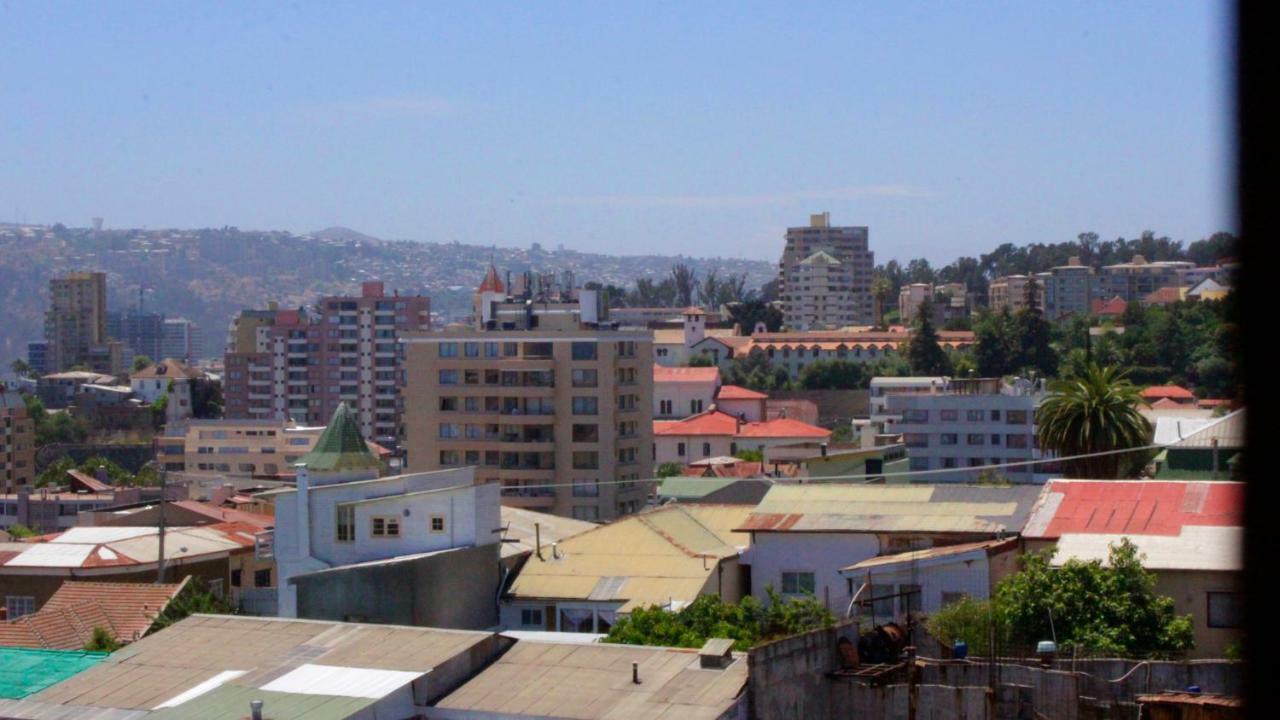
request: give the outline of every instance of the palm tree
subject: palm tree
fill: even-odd
[[[884,328],[884,312],[885,302],[892,290],[892,286],[889,280],[882,275],[877,275],[873,281],[871,287],[872,293],[876,301],[876,311],[877,327]]]
[[[1126,373],[1115,366],[1101,368],[1091,362],[1079,376],[1054,382],[1050,387],[1051,394],[1036,411],[1037,436],[1040,446],[1063,457],[1142,447],[1148,445],[1152,432],[1151,424],[1138,410],[1141,399],[1139,389],[1125,377]],[[1066,474],[1071,477],[1115,480],[1147,457],[1136,452],[1111,454],[1065,461]]]

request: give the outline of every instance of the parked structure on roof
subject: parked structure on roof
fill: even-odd
[[[1109,547],[1126,537],[1138,547],[1144,567],[1156,574],[1156,592],[1173,598],[1176,614],[1193,616],[1196,645],[1192,657],[1223,657],[1227,647],[1243,637],[1243,519],[1244,483],[1231,482],[1054,480],[1050,482],[1022,532],[1029,551],[1056,546],[1053,562],[1059,565],[1071,559],[1107,562]]]

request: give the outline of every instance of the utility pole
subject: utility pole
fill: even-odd
[[[167,473],[161,464],[157,463],[160,482],[160,491],[158,527],[158,569],[156,583],[162,585],[165,581],[165,505],[167,484],[166,479]]]

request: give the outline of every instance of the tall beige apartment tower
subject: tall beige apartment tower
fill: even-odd
[[[829,213],[810,215],[810,226],[787,228],[785,248],[780,262],[779,295],[783,307],[784,323],[794,330],[832,329],[853,325],[872,325],[875,321],[871,286],[874,269],[874,255],[869,249],[868,228],[864,226],[831,227]]]
[[[62,371],[79,364],[91,364],[91,357],[101,354],[108,341],[106,326],[107,307],[105,274],[101,272],[73,272],[64,277],[51,279],[49,305],[45,322],[45,334],[48,344],[49,372]],[[120,372],[117,368],[94,368],[102,372]]]
[[[556,287],[550,277],[524,278],[519,295],[512,295],[492,267],[476,294],[472,326],[402,335],[405,363],[402,434],[409,472],[475,465],[479,479],[502,484],[502,503],[584,520],[608,520],[642,509],[652,488],[652,331],[610,323],[598,291]]]

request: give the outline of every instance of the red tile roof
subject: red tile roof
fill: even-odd
[[[72,650],[82,649],[91,637],[95,627],[102,627],[118,640],[127,643],[139,638],[150,628],[156,617],[186,584],[169,584],[65,581],[39,611],[5,623],[0,623],[0,646]]]
[[[220,523],[229,522],[241,523],[256,526],[259,530],[274,527],[274,516],[215,506],[204,502],[187,500],[171,502],[170,505],[207,517]]]
[[[491,264],[483,280],[478,289],[477,292],[481,293],[486,292],[492,292],[501,293],[505,292],[505,286],[499,278],[495,267]]]
[[[1176,287],[1164,287],[1146,295],[1142,301],[1148,305],[1164,305],[1176,303],[1182,300],[1182,293],[1180,288]]]
[[[728,436],[762,438],[825,438],[831,435],[831,431],[792,419],[782,418],[761,422],[741,422],[733,416],[718,410],[713,410],[676,421],[654,421],[653,435],[682,436],[704,435],[709,436]]]
[[[1177,536],[1184,526],[1243,527],[1243,483],[1232,482],[1052,480],[1027,525],[1024,536],[1033,538],[1056,539],[1066,533],[1149,535]]]
[[[1148,387],[1141,392],[1141,396],[1148,401],[1152,401],[1163,398],[1167,398],[1175,400],[1180,400],[1195,401],[1195,396],[1191,391],[1176,385],[1166,385]]]
[[[739,386],[733,385],[723,385],[719,390],[717,396],[717,400],[754,400],[767,399],[768,395]]]
[[[654,382],[671,383],[676,382],[699,383],[715,383],[719,381],[719,369],[715,367],[668,367],[655,364],[653,368]]]
[[[1123,314],[1127,305],[1123,298],[1116,296],[1109,300],[1094,299],[1091,304],[1091,310],[1094,315],[1118,316]]]
[[[201,377],[201,372],[178,361],[170,358],[149,366],[130,375],[130,379],[196,379]]]

